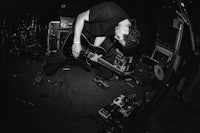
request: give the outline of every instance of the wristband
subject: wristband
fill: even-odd
[[[72,44],[82,44],[79,42],[75,42]]]

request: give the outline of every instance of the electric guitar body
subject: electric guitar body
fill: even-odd
[[[95,53],[104,55],[106,51],[103,47],[96,47],[90,43],[90,42],[84,34],[81,34],[81,41],[82,49],[81,53],[84,57],[85,56],[83,52],[94,52]],[[72,55],[72,49],[74,34],[74,32],[70,32],[67,36],[65,40],[63,48],[61,48],[61,53],[62,51],[63,55],[70,57],[74,57]],[[88,53],[84,53],[86,54]]]

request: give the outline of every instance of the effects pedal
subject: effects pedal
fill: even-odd
[[[134,108],[130,106],[126,106],[118,110],[121,114],[122,113],[125,118],[127,118],[131,113],[134,109]]]
[[[98,111],[99,115],[105,119],[108,119],[115,110],[120,109],[118,108],[120,107],[115,104],[111,103],[107,105],[103,108],[102,108]]]
[[[124,104],[123,99],[126,97],[124,95],[120,95],[120,96],[116,98],[113,100],[113,104],[115,104],[121,108],[122,108]]]
[[[99,115],[105,119],[108,119],[111,115],[111,113],[106,110],[103,108],[98,111]]]

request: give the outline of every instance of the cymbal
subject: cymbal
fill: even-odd
[[[158,65],[155,65],[154,68],[154,73],[157,79],[161,81],[162,80],[164,79],[164,72],[162,68]]]

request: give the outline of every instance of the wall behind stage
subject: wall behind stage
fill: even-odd
[[[149,51],[151,52],[153,49],[152,45],[155,37],[155,35],[157,24],[158,10],[157,10],[161,5],[161,0],[106,0],[1,0],[0,3],[0,21],[2,17],[7,16],[7,19],[11,19],[13,21],[18,22],[22,19],[26,19],[29,14],[33,12],[33,11],[38,13],[42,22],[47,25],[49,21],[55,20],[59,20],[60,8],[60,4],[62,3],[66,3],[66,8],[65,12],[66,16],[70,16],[74,17],[78,15],[78,13],[87,9],[91,7],[91,6],[100,2],[107,1],[111,1],[115,2],[121,6],[128,14],[131,17],[136,19],[138,25],[141,29],[142,33],[142,40],[141,44],[144,50],[148,52]],[[192,18],[196,18],[192,20],[193,23],[198,26],[198,24],[195,19],[200,18],[198,17],[200,8],[195,3],[189,8],[193,9]],[[194,27],[195,31],[197,28]],[[164,14],[163,17],[165,17]]]
[[[139,7],[144,5],[143,1],[145,0],[1,0],[0,3],[0,12],[1,14],[5,13],[12,18],[18,18],[25,15],[33,10],[39,12],[44,19],[53,20],[57,19],[59,15],[60,11],[60,4],[65,3],[67,7],[66,8],[65,14],[71,16],[77,16],[80,12],[89,8],[93,5],[98,3],[101,2],[108,1],[112,1],[117,3],[132,17],[140,17],[141,15],[138,11],[143,9]]]

